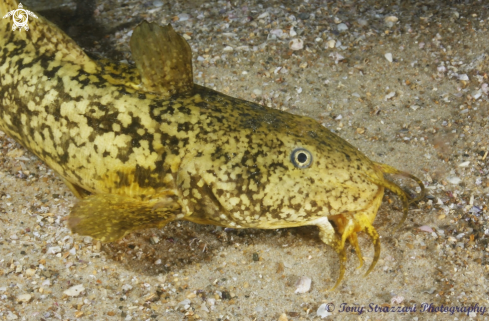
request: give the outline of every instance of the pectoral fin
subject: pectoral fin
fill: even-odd
[[[150,23],[143,21],[134,31],[130,40],[130,44],[132,55],[141,76],[142,86],[143,91],[158,92],[167,96],[179,93],[183,93],[189,91],[193,88],[192,59],[191,49],[185,39],[174,31],[171,25],[162,27],[154,23]]]
[[[73,207],[68,220],[68,225],[72,232],[82,235],[87,235],[104,242],[112,242],[122,238],[127,234],[136,230],[152,227],[160,227],[173,220],[181,211],[181,207],[175,196],[169,196],[162,199],[147,201],[141,201],[123,196],[111,194],[99,194],[89,196],[81,200]]]

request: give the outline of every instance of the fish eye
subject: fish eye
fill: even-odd
[[[298,148],[293,151],[291,155],[291,161],[295,167],[301,169],[308,168],[312,164],[313,158],[312,153],[307,150],[303,148]]]

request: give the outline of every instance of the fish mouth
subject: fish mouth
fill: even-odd
[[[384,189],[381,188],[367,210],[353,213],[345,213],[327,217],[335,232],[333,239],[328,242],[335,250],[339,256],[340,269],[338,278],[335,284],[331,290],[336,289],[343,279],[346,269],[347,256],[346,251],[346,242],[353,246],[357,255],[359,262],[358,268],[362,267],[364,262],[361,249],[358,243],[357,232],[364,232],[369,235],[374,246],[374,257],[364,277],[368,275],[374,268],[380,256],[381,249],[380,238],[378,233],[372,224],[379,206],[382,200]],[[320,234],[321,237],[321,229]]]
[[[367,176],[367,179],[379,186],[379,190],[370,204],[363,210],[352,213],[345,213],[329,216],[328,220],[331,224],[334,235],[330,229],[319,226],[321,239],[327,244],[331,245],[339,255],[340,261],[340,273],[336,283],[331,290],[335,290],[341,282],[345,273],[347,260],[345,244],[347,240],[354,248],[359,260],[359,268],[363,267],[363,259],[357,237],[357,232],[364,232],[369,235],[374,246],[374,256],[370,266],[364,276],[365,277],[373,270],[377,263],[381,252],[380,238],[378,233],[372,224],[376,216],[377,211],[381,204],[385,188],[389,189],[401,199],[403,206],[403,217],[394,230],[395,231],[403,224],[407,217],[409,205],[424,198],[425,194],[425,187],[421,180],[412,175],[385,164],[374,162],[375,165],[382,174],[391,174],[403,176],[413,180],[421,187],[421,192],[414,198],[412,197],[397,184],[383,177],[383,175],[377,176]]]

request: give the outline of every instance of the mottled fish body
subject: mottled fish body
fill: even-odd
[[[135,230],[153,226],[160,226],[177,219],[236,228],[275,228],[315,225],[319,227],[321,240],[335,248],[341,259],[340,280],[343,274],[346,257],[344,245],[347,239],[355,248],[361,260],[356,233],[362,230],[372,237],[376,254],[369,271],[374,267],[380,252],[379,237],[372,225],[386,187],[398,194],[403,201],[405,219],[410,198],[401,188],[384,178],[384,173],[402,174],[418,180],[389,166],[371,161],[354,147],[310,118],[294,115],[228,96],[193,83],[190,47],[170,26],[162,27],[144,22],[135,29],[131,39],[131,49],[136,66],[117,64],[101,59],[90,57],[56,26],[40,16],[29,21],[30,31],[12,31],[12,19],[2,19],[0,25],[0,129],[40,158],[59,175],[80,200],[70,214],[69,225],[74,232],[94,237],[103,241],[114,241]],[[16,1],[0,0],[0,15],[17,7]]]

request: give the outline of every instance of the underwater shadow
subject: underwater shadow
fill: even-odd
[[[113,28],[108,29],[97,21],[94,16],[94,12],[96,8],[96,0],[76,0],[76,8],[74,11],[67,7],[61,7],[53,9],[39,10],[37,12],[50,21],[55,24],[69,36],[81,47],[86,51],[93,54],[100,55],[115,61],[119,61],[125,58],[123,53],[114,48],[107,36],[112,34],[120,30],[134,26],[141,22],[141,18],[136,18],[122,23]]]
[[[291,248],[305,244],[314,247],[328,247],[319,239],[317,227],[313,226],[271,230],[249,229],[225,229],[210,225],[200,225],[195,223],[183,221],[176,221],[170,223],[162,229],[148,229],[128,235],[119,242],[107,243],[102,246],[102,250],[108,258],[121,264],[122,268],[138,273],[150,276],[154,276],[180,270],[197,263],[211,262],[222,252],[233,251],[238,248],[244,250],[242,260],[252,263],[254,261],[253,250],[254,245],[264,245],[271,248]]]

